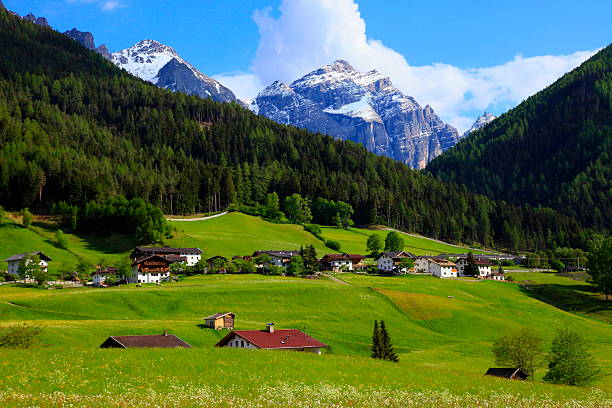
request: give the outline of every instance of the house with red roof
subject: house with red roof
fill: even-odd
[[[366,256],[361,255],[351,254],[343,253],[345,254],[328,254],[322,257],[320,264],[324,270],[329,270],[337,272],[343,269],[350,271],[366,268],[364,267],[366,266],[362,263]]]
[[[317,354],[321,354],[321,348],[326,348],[327,345],[315,339],[303,332],[295,329],[283,330],[276,330],[273,323],[269,323],[265,330],[235,330],[231,332],[217,343],[216,347],[244,348],[249,349],[280,350],[286,350],[308,352]]]

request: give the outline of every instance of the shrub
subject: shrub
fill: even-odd
[[[326,241],[325,240],[322,235],[322,231],[320,225],[316,224],[306,224],[303,229],[310,233],[318,239],[322,241]]]
[[[42,328],[35,324],[31,325],[23,324],[22,325],[10,326],[4,334],[0,336],[0,348],[12,348],[27,349],[37,345],[39,341],[39,337],[42,332]]]
[[[341,244],[337,241],[331,240],[327,240],[325,243],[326,247],[336,251],[339,251],[341,247]]]
[[[503,367],[519,368],[531,376],[540,363],[540,357],[542,353],[541,338],[531,329],[527,328],[523,328],[508,333],[495,341],[492,350],[495,356],[495,362]]]
[[[63,232],[60,228],[59,230],[56,231],[55,238],[55,243],[58,247],[62,249],[66,249],[68,245],[68,241]]]

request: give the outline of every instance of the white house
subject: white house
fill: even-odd
[[[127,279],[129,283],[158,283],[170,280],[170,265],[174,262],[166,257],[159,255],[155,255],[147,257],[135,261],[132,265],[132,273]]]
[[[322,267],[327,270],[337,271],[344,270],[351,271],[359,269],[362,269],[366,266],[362,263],[365,258],[366,257],[362,255],[350,254],[343,253],[345,254],[328,254],[322,257],[320,262]]]
[[[105,283],[108,276],[112,274],[117,274],[117,269],[113,267],[108,267],[103,270],[97,270],[91,274],[92,278],[92,282],[94,286],[105,286]],[[117,276],[118,279],[125,279],[125,277],[121,276]]]
[[[479,258],[475,258],[474,260],[479,272],[478,277],[482,278],[486,278],[491,276],[491,267],[494,265],[485,259]],[[457,262],[459,272],[459,276],[465,276],[465,270],[467,263],[467,258],[460,258]]]
[[[52,259],[43,253],[39,251],[35,252],[29,253],[24,253],[11,256],[4,261],[8,263],[8,273],[12,275],[19,275],[19,268],[21,264],[24,259],[33,257],[38,256],[40,259],[39,265],[41,266],[42,270],[47,271],[48,267],[48,262],[52,261]],[[26,261],[27,264],[31,263],[31,258]]]
[[[303,332],[295,329],[287,330],[275,330],[273,324],[268,324],[266,330],[236,330],[231,332],[217,343],[215,347],[222,347],[252,349],[279,350],[286,350],[308,352],[317,354],[321,354],[321,349],[328,346],[322,343]]]
[[[493,273],[490,275],[490,279],[496,280],[499,281],[505,281],[505,274],[503,273]]]
[[[134,260],[150,256],[157,255],[165,257],[175,258],[179,257],[184,259],[185,264],[188,266],[195,266],[201,259],[203,251],[198,248],[186,248],[164,247],[136,247],[131,254],[131,258]]]
[[[382,252],[376,259],[378,269],[383,272],[389,273],[393,272],[402,273],[407,273],[406,268],[400,268],[401,261],[407,258],[416,258],[413,254],[407,252],[401,251],[399,252]]]
[[[291,251],[257,251],[253,253],[252,257],[254,258],[264,254],[270,256],[270,265],[273,265],[285,268],[290,264],[291,258],[295,256],[298,256],[302,253],[298,250]]]
[[[415,268],[416,272],[423,273],[427,273],[439,277],[444,278],[453,277],[457,277],[458,272],[457,265],[444,259],[424,257],[418,257],[415,261]]]

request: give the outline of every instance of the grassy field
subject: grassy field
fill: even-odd
[[[42,348],[28,351],[0,350],[0,406],[55,406],[72,404],[79,406],[186,406],[280,406],[328,406],[334,403],[344,406],[551,406],[609,406],[612,387],[612,331],[608,323],[557,309],[530,296],[517,285],[509,283],[442,280],[422,275],[393,278],[340,274],[344,284],[325,279],[315,280],[249,275],[201,276],[162,286],[47,290],[10,286],[0,287],[0,327],[20,322],[37,322],[45,327]],[[592,351],[605,374],[593,389],[555,386],[539,383],[543,370],[538,371],[535,382],[520,383],[483,377],[484,370],[493,365],[490,350],[492,340],[508,329],[523,326],[534,328],[549,345],[555,327],[571,326],[585,334]],[[213,345],[224,333],[202,328],[203,316],[220,311],[237,312],[237,329],[259,329],[272,320],[280,328],[298,328],[331,346],[331,353],[318,356],[295,353],[213,349]],[[97,350],[108,335],[155,334],[168,329],[195,347],[189,350]],[[374,361],[368,357],[373,319],[385,319],[401,361],[397,364]]]

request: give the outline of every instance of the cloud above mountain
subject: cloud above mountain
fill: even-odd
[[[462,130],[467,129],[479,112],[486,110],[504,110],[519,103],[524,99],[547,86],[566,72],[574,68],[595,53],[595,51],[580,51],[567,55],[550,55],[531,57],[518,56],[502,65],[481,68],[463,69],[448,64],[436,63],[426,66],[412,66],[402,55],[375,39],[367,38],[366,23],[361,16],[354,0],[282,0],[278,10],[278,17],[274,17],[271,8],[254,12],[253,19],[258,27],[260,37],[258,47],[249,72],[229,73],[214,77],[229,86],[240,98],[254,98],[258,90],[276,80],[291,82],[321,65],[328,64],[337,59],[345,59],[358,69],[364,71],[375,69],[390,77],[395,86],[421,103],[431,105],[442,118]]]

